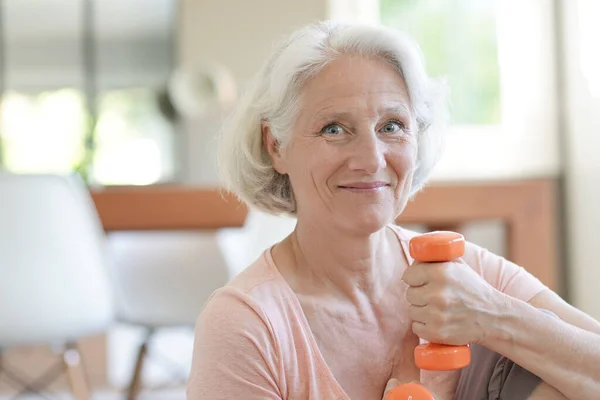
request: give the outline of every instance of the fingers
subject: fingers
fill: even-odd
[[[423,286],[429,283],[436,282],[448,283],[453,281],[457,274],[465,268],[469,271],[473,272],[463,260],[456,261],[435,263],[425,263],[415,262],[405,269],[402,279],[408,286],[417,287]]]
[[[407,268],[404,272],[402,279],[406,284],[412,287],[419,287],[425,285],[429,280],[427,270],[427,266],[417,262],[415,262]]]
[[[425,313],[426,313],[425,307],[411,305],[410,307],[409,305],[409,316],[410,320],[415,322],[426,323],[426,317]]]
[[[421,306],[419,307],[425,306],[429,303],[426,297],[426,291],[422,290],[422,287],[409,287],[406,292],[405,297],[408,303],[415,306]]]
[[[412,330],[414,334],[421,338],[426,337],[428,337],[428,333],[426,327],[424,323],[416,321],[413,321],[412,326]]]

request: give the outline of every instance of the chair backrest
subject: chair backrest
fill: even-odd
[[[21,344],[64,342],[105,331],[113,319],[113,308],[111,291],[105,259],[105,241],[104,234],[87,189],[81,180],[70,176],[19,174],[0,172],[0,347]]]
[[[205,302],[214,291],[228,282],[232,277],[232,272],[221,253],[215,232],[210,230],[202,231],[155,231],[111,232],[108,236],[109,252],[113,269],[115,301],[118,321],[153,327],[184,326],[193,326]]]

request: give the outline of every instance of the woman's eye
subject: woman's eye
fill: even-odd
[[[337,124],[330,124],[322,129],[322,132],[329,135],[338,135],[344,132],[344,128]]]
[[[404,127],[405,126],[401,123],[396,121],[390,121],[383,126],[381,130],[384,133],[395,133],[403,129]]]

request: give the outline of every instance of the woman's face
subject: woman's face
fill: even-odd
[[[301,95],[301,108],[288,145],[278,151],[272,138],[267,141],[276,169],[281,173],[288,174],[296,198],[298,219],[309,219],[362,233],[375,232],[394,220],[407,204],[417,153],[416,129],[412,118],[408,92],[404,81],[392,67],[379,59],[348,56],[332,62],[304,86]]]

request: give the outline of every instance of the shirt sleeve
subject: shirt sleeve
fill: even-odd
[[[264,400],[282,400],[277,378],[278,358],[273,333],[266,318],[258,305],[253,303],[252,299],[239,290],[226,287],[216,292],[209,300],[199,316],[195,330],[194,346],[192,364],[187,389],[187,400],[229,400],[233,399]]]
[[[534,296],[547,289],[547,288],[542,282],[523,267],[509,261],[503,257],[495,254],[486,249],[468,242],[465,251],[464,261],[468,264],[491,285],[501,292],[518,299],[527,302],[531,300]]]

